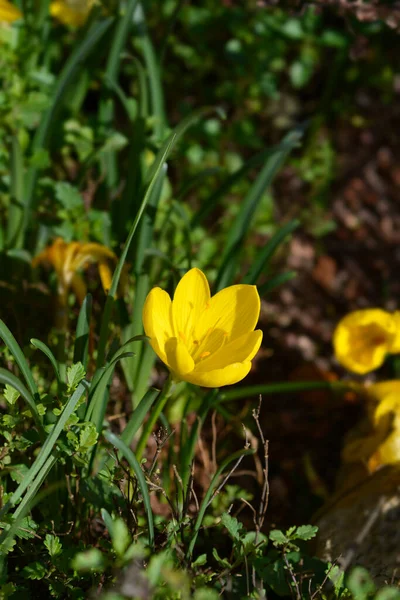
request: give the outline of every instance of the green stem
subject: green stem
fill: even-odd
[[[170,374],[167,380],[162,391],[157,400],[153,410],[147,421],[144,426],[141,436],[136,449],[136,457],[138,460],[140,462],[149,437],[150,436],[154,426],[162,411],[169,397],[173,381]]]
[[[340,382],[318,381],[303,381],[301,382],[289,382],[269,384],[249,386],[240,387],[235,389],[221,392],[218,396],[216,403],[245,398],[257,395],[309,391],[322,389],[334,391],[344,390],[353,386],[352,382]]]
[[[181,476],[183,484],[183,488],[186,493],[190,475],[190,471],[195,451],[195,449],[199,434],[210,409],[215,401],[217,390],[209,392],[199,410],[196,421],[192,426],[189,437],[185,445],[185,448],[181,450],[182,454],[181,467]]]

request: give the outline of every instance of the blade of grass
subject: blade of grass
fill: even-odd
[[[92,304],[92,298],[91,294],[87,294],[83,302],[79,313],[76,330],[73,363],[81,362],[86,372],[88,363],[89,351],[90,321],[91,320]]]
[[[150,501],[150,497],[148,488],[145,477],[140,464],[133,452],[127,446],[123,441],[114,434],[110,432],[105,432],[104,436],[113,446],[117,448],[126,459],[133,470],[138,482],[142,497],[147,517],[149,534],[149,545],[154,549],[154,529],[153,516]]]
[[[106,407],[108,399],[107,388],[109,385],[116,365],[118,361],[126,357],[131,356],[131,352],[125,352],[115,357],[108,366],[104,368],[101,376],[95,386],[91,385],[88,401],[88,406],[85,417],[85,421],[90,421],[94,423],[99,434],[101,431],[103,422],[106,411]]]
[[[6,554],[10,550],[13,539],[20,525],[21,521],[30,509],[30,504],[37,494],[47,475],[55,464],[58,459],[54,456],[50,456],[45,463],[44,463],[40,472],[34,481],[13,515],[14,521],[8,529],[4,529],[0,536],[0,554]]]
[[[38,389],[32,375],[31,371],[22,351],[10,330],[8,328],[2,320],[0,320],[0,337],[1,337],[13,356],[22,374],[35,401],[34,414],[36,422],[42,423],[42,419],[37,411],[36,404],[40,401],[40,397]]]
[[[302,381],[300,382],[287,382],[240,387],[235,389],[220,392],[215,400],[215,404],[245,398],[267,394],[287,393],[308,391],[321,389],[330,390],[344,390],[354,385],[344,382],[312,381]]]
[[[8,213],[6,244],[9,249],[14,246],[21,247],[21,226],[23,218],[24,198],[24,185],[25,179],[23,159],[23,153],[17,135],[13,135],[11,145],[11,170],[10,174],[11,178],[11,201]]]
[[[260,173],[247,194],[243,202],[231,229],[222,255],[221,264],[217,277],[215,289],[219,290],[231,284],[236,272],[238,255],[242,244],[250,226],[253,217],[264,193],[271,183],[273,178],[285,160],[289,153],[298,143],[302,135],[302,130],[296,128],[286,136],[283,141],[276,149],[274,153],[268,157]]]
[[[294,271],[289,271],[275,276],[265,283],[258,288],[259,295],[262,297],[271,292],[275,288],[280,286],[296,277],[297,273]]]
[[[121,57],[121,54],[126,43],[129,31],[133,24],[133,14],[137,4],[137,0],[128,0],[126,5],[124,14],[118,19],[108,56],[105,72],[105,80],[107,85],[112,85],[117,83]],[[102,159],[109,188],[114,189],[118,182],[117,152],[113,151],[109,151],[103,154]],[[99,110],[99,118],[104,127],[109,128],[112,123],[114,115],[114,102],[112,97],[102,99]]]
[[[57,361],[54,355],[48,346],[39,340],[35,338],[31,338],[30,343],[36,348],[42,351],[46,355],[50,362],[54,370],[59,385],[61,382],[59,369]]]
[[[210,483],[210,485],[202,502],[200,508],[195,524],[193,533],[186,556],[189,560],[192,555],[199,531],[205,515],[205,513],[209,505],[212,500],[212,496],[219,482],[219,478],[224,471],[231,463],[240,459],[246,456],[254,454],[256,450],[254,449],[245,449],[236,452],[225,459],[216,472]]]
[[[109,326],[112,310],[115,300],[117,288],[125,261],[131,244],[148,202],[152,194],[153,189],[156,184],[159,174],[163,167],[166,158],[175,142],[176,138],[173,137],[168,144],[164,145],[161,154],[159,153],[156,158],[157,166],[153,177],[149,184],[141,205],[139,210],[133,223],[122,253],[114,272],[102,319],[98,349],[97,367],[101,367],[104,362],[106,345],[108,337]]]
[[[132,413],[126,426],[121,435],[122,441],[129,446],[140,428],[141,427],[146,416],[149,412],[160,391],[154,388],[150,388],[143,397],[136,408]]]
[[[44,466],[49,458],[58,439],[67,421],[74,411],[78,402],[86,390],[86,383],[81,382],[76,389],[67,402],[58,420],[45,441],[35,461],[9,500],[0,510],[0,517],[7,513],[10,509],[18,503],[24,492],[32,483],[35,478]]]
[[[149,290],[149,277],[148,272],[142,272],[147,248],[152,244],[155,217],[157,210],[167,169],[166,165],[163,165],[156,180],[140,225],[136,250],[135,272],[136,280],[136,285],[131,327],[126,330],[125,335],[134,336],[143,334],[142,313],[145,299]],[[130,390],[133,391],[138,367],[142,368],[142,363],[140,356],[142,348],[138,348],[138,360],[125,360],[123,366],[124,372],[130,371],[128,380],[131,384]]]
[[[111,25],[115,18],[110,17],[100,21],[96,21],[89,30],[83,40],[76,48],[68,59],[58,79],[57,85],[52,96],[52,104],[44,116],[36,132],[32,146],[32,153],[37,150],[48,146],[53,126],[57,119],[67,90],[72,83],[76,81],[79,70]],[[38,171],[34,166],[27,172],[24,203],[23,234],[29,223],[31,210],[33,205],[33,197]]]
[[[272,148],[266,149],[248,159],[241,167],[228,176],[225,180],[211,196],[207,199],[193,216],[191,222],[192,229],[198,226],[212,211],[219,202],[222,197],[224,197],[237,182],[244,178],[251,169],[261,166],[267,158],[273,155],[277,151],[277,146]]]
[[[290,234],[299,226],[300,222],[297,220],[292,220],[277,231],[262,250],[258,254],[250,269],[242,281],[244,284],[256,284],[260,275],[262,274],[275,252],[282,243],[286,237]]]
[[[146,21],[142,3],[139,1],[134,17],[137,28],[137,33],[142,51],[149,83],[150,98],[152,115],[154,116],[154,130],[157,141],[162,143],[167,126],[167,122],[165,114],[163,90],[161,79],[160,69],[154,48],[150,38],[148,34]]]

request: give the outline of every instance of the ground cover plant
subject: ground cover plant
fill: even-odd
[[[360,132],[373,147],[375,111],[387,110],[389,130],[397,117],[390,109],[399,87],[396,54],[398,15],[375,2],[365,12],[359,3],[338,2],[301,7],[249,2],[242,6],[218,3],[65,0],[13,2],[0,0],[0,269],[1,301],[0,597],[5,598],[100,598],[111,600],[151,598],[397,598],[397,541],[371,541],[380,557],[377,566],[363,542],[384,516],[397,521],[399,317],[394,282],[384,269],[380,290],[368,300],[353,290],[350,303],[332,310],[332,299],[323,299],[332,320],[315,344],[297,328],[303,294],[295,294],[305,241],[311,239],[325,260],[313,273],[316,281],[329,290],[337,271],[325,254],[334,235],[349,240],[340,228],[341,217],[359,241],[368,237],[346,211],[335,213],[330,204],[335,183],[349,167],[339,141]],[[287,347],[280,356],[290,326],[307,361],[294,365]],[[379,179],[369,164],[366,181],[382,191]],[[392,180],[398,181],[390,152],[383,153]],[[308,423],[300,444],[298,435],[304,420]],[[309,319],[318,314],[310,302]]]

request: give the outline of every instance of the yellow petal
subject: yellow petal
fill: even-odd
[[[227,385],[231,385],[240,381],[248,374],[251,368],[251,362],[244,362],[242,363],[234,363],[224,368],[205,372],[198,372],[196,369],[189,374],[185,375],[184,380],[199,386],[215,388],[213,387],[219,387]]]
[[[22,18],[22,14],[18,8],[6,0],[0,0],[0,22],[4,22],[11,23],[21,18]]]
[[[366,390],[368,395],[373,397],[375,400],[380,401],[384,400],[386,397],[392,394],[396,394],[400,399],[400,380],[391,380],[387,381],[376,383],[369,386]]]
[[[60,278],[62,278],[67,285],[69,285],[72,278],[78,269],[77,265],[76,258],[79,254],[81,244],[78,242],[72,242],[66,245],[65,250],[64,261],[63,261],[61,274],[58,273]]]
[[[106,293],[110,290],[112,279],[112,272],[108,264],[104,262],[100,262],[98,266],[100,278],[102,283],[103,288]]]
[[[172,304],[169,294],[160,288],[156,287],[151,290],[146,299],[143,310],[143,322],[145,333],[150,339],[151,345],[161,360],[167,364],[167,359],[165,351],[165,343],[169,338],[174,337],[172,321]]]
[[[50,3],[50,14],[64,25],[69,25],[77,27],[82,26],[85,22],[89,13],[92,2],[84,1],[72,3],[67,0],[56,0]]]
[[[256,330],[241,336],[221,347],[218,351],[196,364],[196,372],[202,372],[221,369],[233,363],[249,362],[254,358],[260,347],[262,340],[263,334],[261,330]]]
[[[210,292],[208,282],[203,272],[196,268],[193,268],[184,275],[178,284],[173,298],[172,309],[173,320],[176,336],[178,336],[184,341],[189,344],[194,328],[200,317],[206,308],[210,300]]]
[[[87,293],[87,289],[84,281],[80,275],[76,273],[72,276],[71,282],[71,286],[80,304],[82,304],[85,298]]]
[[[390,352],[396,354],[396,353],[400,353],[400,311],[395,311],[392,316],[395,328],[395,336],[394,340],[393,340],[390,348]]]
[[[180,379],[184,379],[186,375],[192,371],[195,364],[193,359],[189,353],[187,347],[182,341],[175,337],[173,337],[168,339],[165,345],[165,350],[167,358],[167,363],[175,375]]]
[[[377,451],[377,458],[380,465],[396,463],[400,462],[400,437],[398,428],[395,429],[387,439],[387,440],[380,445]]]
[[[73,268],[74,270],[83,269],[93,262],[104,262],[108,259],[116,262],[116,255],[108,248],[100,244],[94,243],[79,243],[79,248],[74,252]]]
[[[380,309],[366,309],[353,312],[342,319],[334,332],[333,341],[336,358],[344,366],[355,373],[364,374],[381,366],[395,338],[395,325],[392,315]]]
[[[195,330],[195,337],[199,339],[210,329],[216,329],[225,332],[228,341],[232,340],[255,329],[258,320],[260,311],[260,299],[256,287],[251,285],[239,284],[223,289],[210,299],[209,307],[204,312]]]

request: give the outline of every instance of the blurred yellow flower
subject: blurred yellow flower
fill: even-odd
[[[169,368],[174,378],[207,387],[216,387],[233,384],[243,379],[250,372],[251,362],[259,349],[262,339],[262,332],[254,329],[259,318],[260,300],[256,287],[249,285],[236,285],[225,288],[211,298],[207,278],[199,269],[193,268],[184,275],[178,284],[172,302],[168,293],[157,287],[152,289],[146,299],[143,311],[144,329],[156,354]]]
[[[392,314],[380,309],[365,309],[353,312],[345,316],[339,323],[334,333],[333,340],[335,354],[338,361],[349,370],[359,374],[365,374],[381,366],[387,354],[400,352],[400,312]]]
[[[4,22],[11,23],[21,18],[22,18],[22,14],[18,8],[12,4],[7,0],[0,0],[0,22]]]
[[[99,274],[104,290],[108,291],[111,285],[112,276],[112,272],[109,265],[109,261],[116,263],[117,259],[116,255],[106,247],[97,243],[73,242],[67,243],[61,238],[56,238],[54,242],[33,259],[32,264],[35,267],[41,264],[48,264],[53,267],[56,272],[58,280],[58,298],[61,309],[67,305],[68,295],[71,288],[81,304],[86,296],[87,290],[86,285],[79,271],[83,270],[93,263],[98,263]],[[60,320],[63,321],[64,315]]]
[[[392,380],[371,385],[365,390],[367,401],[367,419],[351,433],[342,453],[344,463],[361,463],[365,465],[368,473],[372,473],[378,468],[384,465],[400,462],[400,380]]]
[[[76,27],[82,26],[85,22],[94,4],[94,0],[54,0],[50,5],[50,14],[64,25],[70,25]]]

